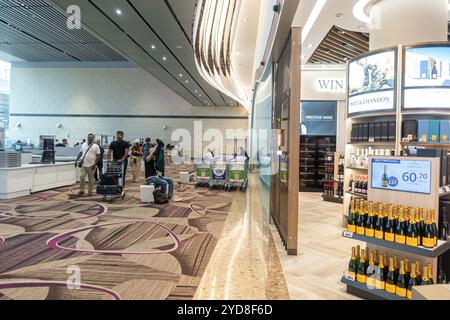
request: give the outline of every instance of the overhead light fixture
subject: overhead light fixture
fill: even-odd
[[[307,48],[310,49],[314,46],[312,44],[308,44]]]
[[[306,59],[306,56],[302,55],[301,58],[302,60]]]
[[[184,48],[180,45],[177,45],[176,47],[177,49],[181,49]]]
[[[338,18],[340,18],[344,16],[344,13],[340,13],[342,12],[336,14],[337,19]]]
[[[157,48],[156,47],[153,43],[151,46],[151,50],[152,48],[153,50]]]
[[[180,72],[179,77],[183,77],[183,73],[182,75]]]
[[[195,90],[195,93],[198,93],[198,90]]]
[[[122,16],[122,12],[121,9],[116,9],[116,14],[120,16],[121,14]]]
[[[246,22],[249,20],[247,18],[243,18],[243,21]]]
[[[354,17],[360,21],[365,23],[369,23],[370,21],[370,17],[366,14],[364,8],[365,10],[366,5],[372,0],[359,0],[355,5],[353,8],[353,13]]]
[[[189,81],[187,80],[184,82],[189,83]]]
[[[327,2],[327,0],[317,0],[317,1],[307,20],[302,32],[302,42],[305,42],[309,34],[317,20],[324,7]]]
[[[163,56],[165,57],[162,57],[162,60],[165,61],[167,60],[167,57]]]

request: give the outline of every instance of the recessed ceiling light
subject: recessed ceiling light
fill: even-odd
[[[163,56],[165,57],[162,57],[162,60],[165,61],[167,60],[167,57]]]
[[[243,21],[246,22],[249,20],[247,18],[243,18]]]
[[[198,93],[198,90],[195,90],[195,93]]]
[[[309,49],[310,49],[314,46],[312,44],[308,44],[307,47]]]
[[[116,14],[118,15],[122,15],[122,13],[121,9],[116,9]]]
[[[189,81],[187,80],[184,82],[189,83]]]
[[[151,50],[152,48],[153,50],[157,48],[156,47],[153,43],[151,46]]]
[[[177,45],[176,48],[180,49],[184,48],[180,45]]]
[[[344,16],[344,13],[340,13],[342,12],[338,13],[337,12],[336,17],[340,18]]]
[[[202,94],[199,94],[199,97],[202,97]]]
[[[306,59],[306,56],[302,55],[301,58],[302,60]]]
[[[183,77],[183,73],[182,75],[180,72],[179,77]]]

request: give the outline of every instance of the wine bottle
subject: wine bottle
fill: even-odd
[[[438,229],[436,223],[436,212],[433,208],[432,210],[430,210],[431,219],[432,223],[431,225],[433,232],[434,236],[434,240],[435,244],[434,243],[435,248],[438,244],[438,236],[439,238]]]
[[[367,278],[367,285],[369,289],[374,289],[376,286],[376,275],[377,267],[375,264],[375,257],[374,252],[370,252],[369,263],[366,274]]]
[[[361,256],[360,263],[358,267],[357,276],[357,282],[366,284],[365,283],[367,282],[366,265],[365,255],[365,251],[364,248],[361,252]]]
[[[407,298],[410,300],[412,300],[412,293],[413,287],[417,285],[416,282],[416,265],[417,264],[413,263],[411,265],[411,274],[410,278],[408,282],[407,293]]]
[[[379,253],[377,249],[374,251],[374,257],[375,265],[378,266],[379,264]]]
[[[348,275],[354,277],[356,277],[357,271],[357,262],[356,249],[354,246],[352,249],[352,254],[351,259],[348,266]]]
[[[361,259],[360,254],[361,250],[360,245],[357,245],[356,248],[356,271],[358,267],[360,262],[360,257]]]
[[[386,278],[385,275],[386,271],[385,273],[384,255],[380,254],[379,265],[375,275],[375,283],[376,289],[385,290],[386,283],[385,282]]]
[[[419,244],[419,238],[416,220],[415,219],[415,210],[411,208],[410,213],[410,220],[409,227],[407,231],[406,244],[409,246],[417,247]]]
[[[424,208],[420,208],[418,209],[419,215],[419,221],[417,225],[419,237],[419,245],[422,246],[423,246],[422,239],[424,231],[425,224],[424,215]]]
[[[428,266],[424,266],[423,268],[423,272],[421,285],[423,286],[425,285],[429,285],[429,281],[428,274],[429,274],[428,270]]]
[[[396,280],[395,275],[394,258],[391,257],[390,260],[389,268],[386,280],[386,291],[389,293],[395,294],[396,292]]]
[[[433,285],[434,284],[433,273],[432,268],[432,264],[430,263],[428,263],[428,283],[429,285]]]
[[[406,283],[409,283],[409,281],[411,274],[411,272],[409,260],[407,257],[404,259],[405,263],[405,271]]]
[[[348,185],[349,189],[349,192],[353,192],[355,190],[353,189],[354,183],[354,178],[352,174],[350,177],[349,187]]]
[[[422,240],[423,247],[431,249],[435,247],[435,235],[434,231],[432,218],[430,209],[427,213],[425,226],[424,228],[424,232]]]
[[[395,229],[394,224],[393,207],[391,206],[389,206],[389,211],[388,220],[385,227],[385,236],[384,238],[386,241],[393,242],[395,241]]]
[[[389,264],[388,259],[388,255],[385,251],[385,253],[383,253],[384,265],[385,266],[384,271],[385,272],[384,275],[385,279],[386,279],[388,271],[389,271]]]
[[[353,233],[357,232],[356,231],[355,211],[356,209],[356,201],[355,201],[352,196],[350,212],[348,214],[348,222],[347,231]]]
[[[422,281],[422,276],[420,272],[420,268],[421,264],[420,261],[416,260],[415,264],[416,266],[416,285],[419,286],[421,285]]]
[[[366,223],[365,234],[368,237],[374,237],[375,235],[375,229],[374,204],[371,202],[369,202],[369,211]]]
[[[378,215],[375,225],[375,238],[378,239],[383,240],[384,238],[384,221],[383,208],[382,204],[379,204]]]
[[[394,255],[392,256],[394,260],[395,279],[397,279],[399,274],[399,260],[397,255]]]
[[[450,234],[450,229],[449,224],[447,218],[447,209],[444,205],[442,208],[442,221],[440,231],[440,240],[444,241],[448,241]]]
[[[384,188],[388,188],[389,186],[389,177],[387,173],[387,166],[384,166],[384,172],[382,176],[382,187]]]
[[[406,231],[408,231],[404,228],[406,227],[404,216],[404,213],[403,208],[400,208],[399,211],[399,218],[396,226],[395,235],[395,242],[399,244],[406,244]]]
[[[405,262],[406,261],[402,260],[400,262],[400,268],[398,277],[397,282],[396,288],[396,292],[395,292],[397,296],[405,298],[407,297],[407,285],[405,267]]]
[[[365,235],[365,226],[366,220],[365,222],[366,216],[366,212],[365,214],[366,208],[365,210],[366,202],[366,201],[361,200],[360,203],[359,215],[358,215],[356,223],[356,233],[359,235]]]
[[[437,283],[440,284],[447,284],[447,277],[443,268],[442,257],[440,257],[439,260],[439,269]]]

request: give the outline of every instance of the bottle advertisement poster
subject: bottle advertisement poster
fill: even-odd
[[[405,52],[404,109],[426,109],[430,108],[437,109],[450,109],[450,46],[431,46],[427,47],[409,48]]]
[[[337,101],[303,101],[301,104],[301,135],[318,136],[335,136],[337,131]]]
[[[372,159],[372,170],[371,185],[373,189],[378,189],[425,194],[431,194],[431,161],[396,160]]]
[[[364,57],[349,64],[349,87],[348,114],[354,114],[364,112],[389,111],[394,111],[396,103],[395,93],[396,91],[396,50],[378,53]]]

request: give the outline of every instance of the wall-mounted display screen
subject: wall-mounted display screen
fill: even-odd
[[[350,115],[360,113],[387,111],[395,111],[396,103],[396,81],[397,49],[388,51],[375,53],[353,61],[349,63],[348,72],[349,83],[348,113]]]
[[[404,86],[404,109],[450,109],[450,45],[436,45],[432,46],[409,48],[405,49]]]
[[[371,166],[371,187],[374,189],[378,189],[425,194],[431,194],[431,161],[419,160],[421,161],[386,159],[372,159]]]
[[[337,129],[337,101],[303,101],[301,104],[301,134],[309,136],[335,136]]]

